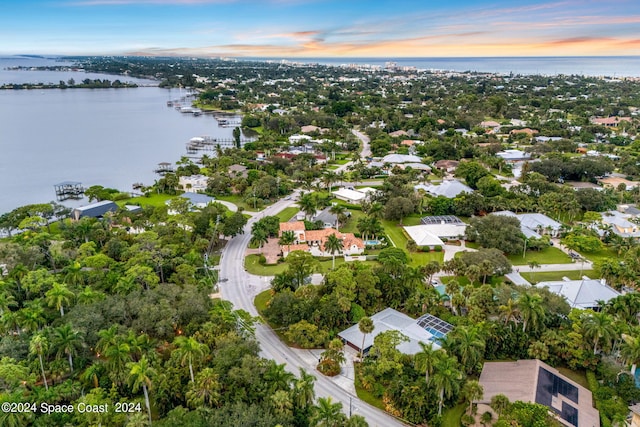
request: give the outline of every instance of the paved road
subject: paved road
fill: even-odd
[[[360,155],[361,158],[364,159],[371,157],[372,153],[370,147],[370,139],[368,136],[361,132],[357,130],[353,129],[352,132],[356,137],[360,139],[363,145],[362,148]]]
[[[244,254],[250,239],[250,232],[252,223],[264,216],[273,215],[294,203],[292,200],[281,200],[250,219],[245,229],[245,233],[230,240],[222,253],[219,276],[228,280],[220,284],[220,291],[223,298],[232,302],[236,308],[245,310],[255,316],[259,315],[253,303],[253,299],[256,293],[267,286],[265,279],[261,277],[248,274],[243,267]],[[331,380],[313,371],[317,379],[315,386],[317,397],[330,397],[334,400],[342,403],[344,412],[348,414],[351,406],[352,413],[364,416],[371,427],[387,427],[404,426],[404,424],[380,410],[361,401],[354,395],[346,391]],[[297,353],[282,343],[274,332],[267,325],[258,325],[256,329],[256,337],[261,347],[261,355],[266,358],[272,359],[281,364],[286,364],[287,370],[297,375],[301,367],[312,373],[313,366],[309,366]]]

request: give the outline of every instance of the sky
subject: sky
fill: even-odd
[[[474,1],[470,0],[260,0],[3,0],[0,12],[0,54],[107,55],[140,55],[212,57],[224,56],[290,58],[350,57],[482,57],[537,56],[607,56],[640,55],[640,0],[569,0],[565,1],[515,0]]]

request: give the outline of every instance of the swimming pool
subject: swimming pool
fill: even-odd
[[[382,243],[378,240],[368,240],[364,241],[364,244],[368,246],[373,246],[381,244]]]

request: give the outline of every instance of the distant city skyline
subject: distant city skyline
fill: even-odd
[[[488,1],[456,0],[437,2],[423,0],[369,1],[359,0],[265,0],[261,1],[243,0],[4,0],[0,20],[0,54],[111,55],[233,56],[287,58],[325,57],[444,57],[535,56],[605,56],[640,55],[640,4],[637,0],[583,1],[550,1],[532,0],[515,2],[502,0]]]

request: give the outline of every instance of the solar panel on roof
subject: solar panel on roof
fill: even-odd
[[[421,223],[426,225],[427,224],[443,224],[441,223],[450,224],[464,224],[458,217],[451,215],[445,215],[441,216],[428,216],[421,218]]]

